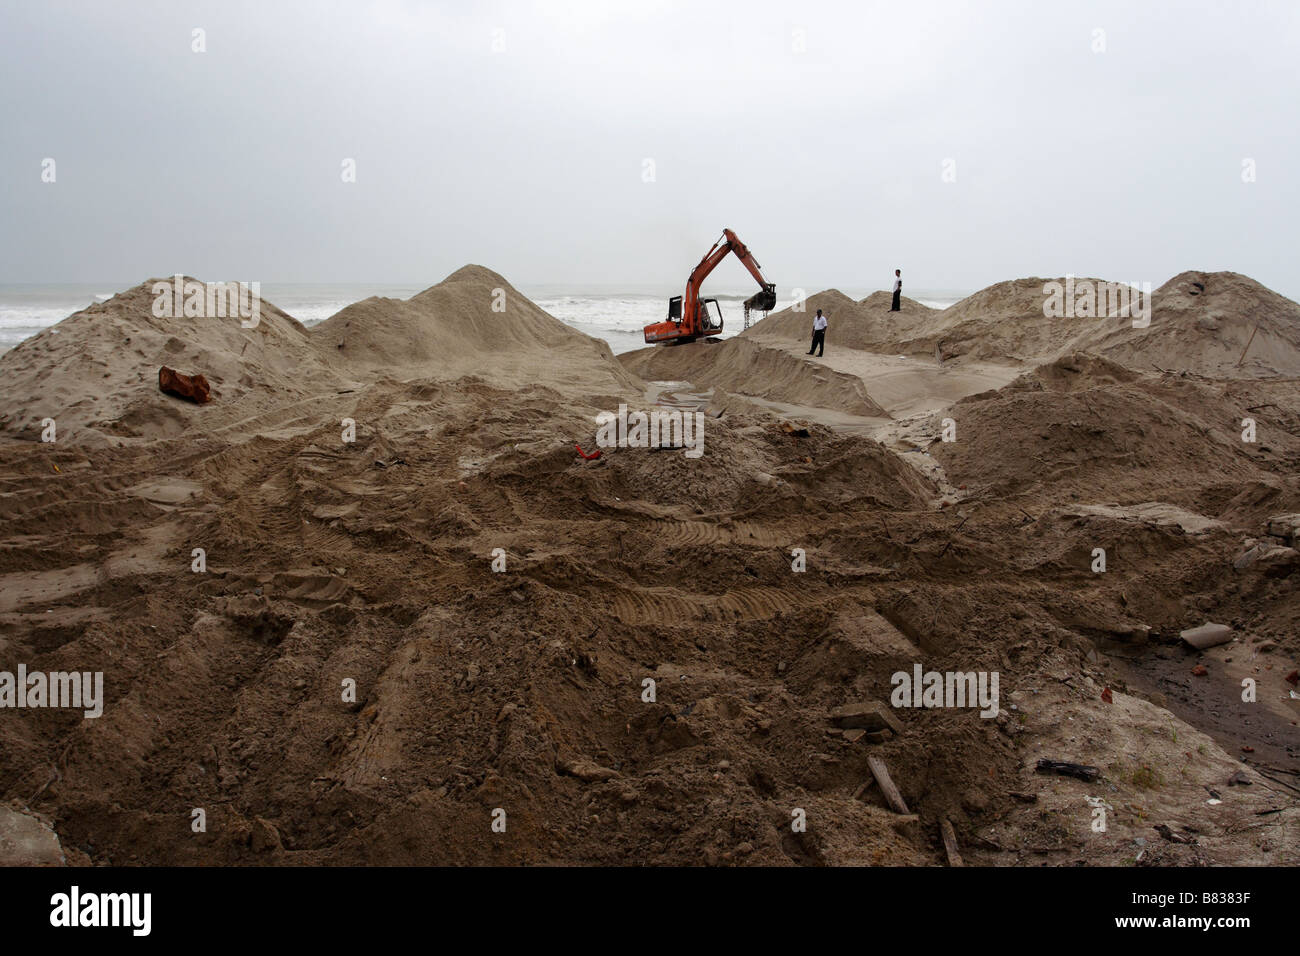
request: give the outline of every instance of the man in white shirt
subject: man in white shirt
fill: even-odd
[[[828,322],[821,309],[817,309],[814,320],[812,340],[812,346],[807,354],[811,356],[816,350],[819,358],[824,354],[825,332]]]
[[[901,286],[901,270],[895,269],[895,280],[893,288],[893,294],[891,312],[900,312]]]

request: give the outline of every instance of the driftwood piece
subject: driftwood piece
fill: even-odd
[[[948,818],[944,817],[939,820],[941,835],[948,860],[950,866],[957,867],[965,866],[960,855],[954,829]]]
[[[894,812],[902,814],[911,814],[902,796],[890,777],[883,759],[875,756],[868,756],[868,765],[888,804]]]

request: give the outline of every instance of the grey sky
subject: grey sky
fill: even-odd
[[[677,286],[725,225],[736,229],[780,288],[885,287],[899,265],[909,288],[976,288],[1004,278],[1072,273],[1157,283],[1184,269],[1235,269],[1300,299],[1295,247],[1300,173],[1300,4],[1189,2],[697,2],[373,3],[4,0],[0,19],[0,282],[131,282],[180,271],[211,279],[433,283],[467,261],[492,267],[516,284]],[[745,271],[731,260],[715,273],[715,288],[747,289]],[[43,158],[56,160],[57,182],[41,183]],[[341,162],[355,157],[357,182],[341,182]],[[191,52],[193,28],[206,30],[206,53]],[[1256,161],[1257,182],[1242,182],[1242,161]],[[1096,28],[1105,30],[1105,53],[1092,52]],[[947,158],[955,160],[956,182],[941,178]],[[654,160],[655,182],[643,182],[644,159]]]

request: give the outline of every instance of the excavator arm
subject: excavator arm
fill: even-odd
[[[691,341],[704,336],[715,335],[722,331],[721,321],[715,328],[709,323],[704,306],[699,297],[700,289],[706,278],[728,254],[734,253],[760,286],[760,291],[744,303],[746,315],[753,309],[768,311],[776,305],[775,286],[766,281],[757,262],[745,244],[728,228],[724,228],[723,235],[705,255],[689,276],[678,312],[671,300],[669,320],[644,327],[646,343]]]

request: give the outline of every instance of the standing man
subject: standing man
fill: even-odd
[[[901,270],[895,269],[895,279],[893,289],[893,294],[891,312],[900,312],[901,288]]]
[[[825,332],[828,322],[820,307],[816,312],[813,328],[812,343],[808,355],[812,355],[816,350],[819,358],[824,354]]]

